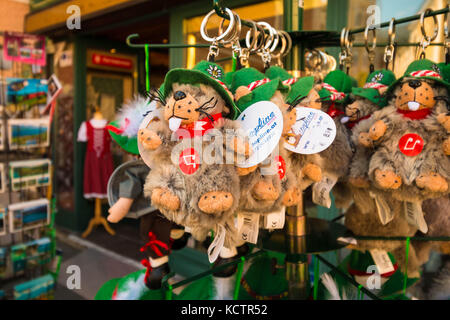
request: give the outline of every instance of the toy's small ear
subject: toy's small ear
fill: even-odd
[[[230,112],[230,108],[228,108],[225,104],[223,107],[223,112],[227,114],[231,113]]]
[[[382,88],[378,88],[378,91],[380,95],[384,95],[388,89],[388,87],[380,87]]]
[[[239,86],[241,87],[238,87],[235,93],[234,97],[235,101],[237,101],[241,99],[243,97],[251,93],[250,89],[248,87],[244,86]]]

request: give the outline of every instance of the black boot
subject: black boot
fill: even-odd
[[[184,248],[185,247],[186,247],[188,240],[191,235],[190,234],[185,232],[182,237],[178,239],[174,239],[172,243],[171,248],[173,250],[179,250]]]
[[[164,263],[164,264],[158,267],[154,268],[151,267],[149,263],[146,265],[147,269],[144,280],[145,281],[145,285],[151,290],[156,290],[161,288],[163,278],[170,273],[169,263]],[[147,260],[143,260],[147,262],[149,261]]]

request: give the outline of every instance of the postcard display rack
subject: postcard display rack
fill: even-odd
[[[303,203],[286,211],[286,222],[284,230],[275,231],[269,235],[260,237],[256,246],[261,250],[252,252],[229,263],[176,283],[169,284],[169,279],[173,274],[168,275],[163,282],[162,287],[164,299],[177,299],[173,291],[180,287],[209,276],[221,270],[237,264],[238,268],[234,291],[234,299],[239,299],[240,288],[245,285],[243,274],[244,264],[256,257],[265,255],[269,252],[285,255],[285,264],[282,268],[286,270],[285,276],[288,283],[288,288],[284,296],[290,299],[317,299],[318,295],[319,271],[319,264],[323,265],[334,273],[342,277],[349,286],[353,286],[358,292],[358,297],[363,298],[365,294],[368,298],[376,300],[385,298],[376,295],[358,283],[339,268],[325,258],[324,252],[337,252],[348,245],[344,240],[350,237],[356,240],[364,240],[405,241],[408,255],[409,244],[411,240],[420,241],[450,241],[450,237],[368,237],[353,235],[339,222],[345,215],[339,215],[332,220],[327,220],[308,217]],[[343,33],[336,31],[302,31],[298,21],[302,13],[297,1],[292,0],[289,9],[291,15],[287,14],[285,23],[286,29],[292,40],[292,49],[286,60],[288,67],[294,75],[300,74],[304,68],[304,59],[306,51],[324,47],[340,47],[344,50],[348,41],[346,37],[367,32],[367,27],[355,29],[344,28]],[[129,47],[145,49],[147,58],[149,49],[156,48],[174,48],[205,47],[205,44],[140,44],[133,42],[139,38],[139,34],[132,34],[127,37],[127,43]],[[378,27],[381,29],[426,18],[445,14],[445,20],[449,11],[449,5],[445,8],[436,11],[428,10],[422,14],[381,23]],[[221,0],[213,0],[213,7],[217,15],[224,19],[231,20]],[[417,43],[393,43],[392,46],[417,46]],[[242,25],[252,28],[251,22],[241,19]],[[407,279],[405,275],[405,279],[401,279],[404,295]],[[446,46],[441,43],[434,43],[430,45]],[[365,44],[351,43],[355,47]],[[393,62],[392,55],[387,63]],[[368,45],[366,40],[365,48],[369,51]],[[374,39],[374,46],[382,46],[376,44]],[[147,71],[147,80],[149,75]]]
[[[0,98],[0,240],[0,299],[14,299],[18,300],[37,299],[52,299],[60,262],[60,256],[56,254],[54,222],[55,206],[52,197],[52,168],[50,142],[50,118],[47,111],[54,102],[53,96],[55,87],[53,80],[26,78],[20,78],[23,64],[30,64],[36,77],[41,76],[40,69],[45,63],[45,38],[31,35],[3,32],[2,64],[0,78],[1,87]]]

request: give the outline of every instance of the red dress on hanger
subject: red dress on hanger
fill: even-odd
[[[107,186],[109,178],[114,170],[113,165],[112,156],[110,150],[111,138],[106,128],[106,126],[102,128],[96,128],[88,121],[86,121],[86,126],[87,148],[84,167],[84,198],[107,198]]]

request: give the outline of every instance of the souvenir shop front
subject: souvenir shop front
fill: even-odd
[[[63,84],[55,113],[53,153],[57,224],[89,237],[94,227],[103,228],[114,238],[114,228],[132,218],[140,228],[143,270],[110,281],[99,289],[96,299],[380,299],[418,299],[449,298],[449,287],[424,292],[425,274],[439,282],[440,268],[448,268],[450,153],[450,120],[448,114],[450,84],[448,18],[449,7],[445,0],[409,0],[407,10],[401,1],[278,1],[170,1],[164,3],[117,1],[81,7],[81,28],[66,29],[65,19],[42,21],[46,13],[64,11],[68,4],[56,2],[28,14],[25,31],[42,34],[51,39],[51,57],[55,74]],[[187,247],[190,257],[175,260]],[[440,267],[427,267],[432,258]],[[176,282],[174,273],[185,278]]]

